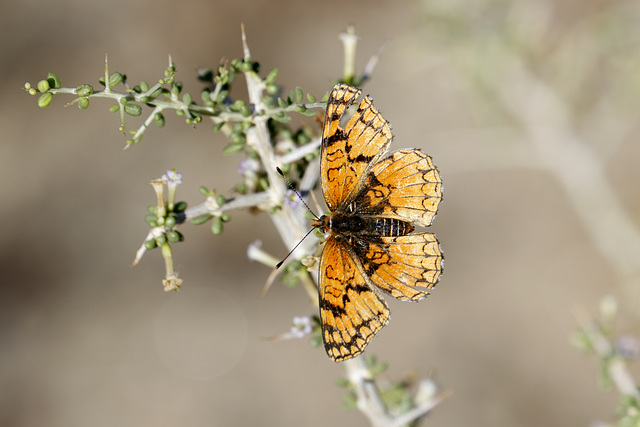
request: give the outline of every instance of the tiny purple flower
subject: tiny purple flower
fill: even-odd
[[[295,208],[299,206],[300,202],[298,196],[298,194],[294,191],[290,189],[288,189],[285,195],[284,201],[286,205],[290,206],[291,208]]]
[[[245,159],[240,162],[240,163],[237,169],[238,173],[242,175],[255,175],[259,167],[259,163],[254,159]]]
[[[636,337],[632,335],[623,335],[618,338],[615,343],[615,348],[619,355],[625,359],[637,359],[640,355],[640,340]]]
[[[293,337],[298,338],[302,338],[312,332],[311,321],[308,316],[297,316],[293,318],[293,325],[291,328],[290,333]]]
[[[173,184],[177,185],[182,183],[182,174],[177,172],[175,169],[171,169],[173,170],[167,170],[167,172],[166,173],[162,175],[161,179],[165,181],[168,184]]]

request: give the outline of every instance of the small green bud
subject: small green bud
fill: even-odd
[[[154,213],[150,213],[145,216],[145,223],[146,221],[149,225],[150,224],[153,222],[157,222],[157,215]]]
[[[177,221],[176,222],[176,218],[173,216],[169,216],[165,219],[164,224],[165,226],[169,228],[171,228],[175,226]]]
[[[315,112],[311,110],[305,109],[306,110],[299,113],[305,116],[310,117],[315,116]]]
[[[302,113],[306,111],[307,109],[305,105],[301,104],[302,105],[296,105],[296,107],[295,107],[297,112]]]
[[[159,208],[155,205],[149,205],[148,208],[147,207],[149,213],[151,213],[156,214],[158,209]]]
[[[61,86],[61,82],[60,78],[54,73],[50,72],[47,75],[47,82],[48,80],[50,86],[58,90]]]
[[[165,123],[165,119],[163,114],[158,112],[159,113],[156,113],[154,117],[156,126],[160,128],[164,127]]]
[[[295,90],[295,102],[298,103],[302,102],[304,95],[304,94],[301,88],[300,87],[296,87]]]
[[[220,217],[223,222],[229,222],[230,220],[231,219],[229,214],[227,213],[223,213]]]
[[[132,116],[140,116],[142,113],[142,107],[136,104],[126,104],[124,107],[124,112]]]
[[[140,96],[139,102],[146,104],[150,102],[151,100],[152,99],[148,96],[142,96],[141,98]]]
[[[266,89],[267,94],[271,95],[275,95],[279,92],[280,88],[279,86],[273,83],[268,83],[266,86],[265,91]]]
[[[116,86],[116,85],[120,84],[123,80],[123,75],[117,71],[109,76],[109,83],[110,87]]]
[[[43,108],[48,106],[51,102],[53,97],[53,93],[47,92],[41,95],[38,99],[37,103],[39,107]]]
[[[118,112],[120,110],[120,106],[117,104],[109,107],[109,111],[113,113]]]
[[[155,240],[151,239],[144,242],[145,247],[148,251],[157,247],[157,244]]]
[[[249,72],[253,70],[253,65],[251,62],[250,58],[247,58],[246,60],[242,62],[240,66],[240,70],[243,72]]]
[[[238,194],[246,194],[247,192],[247,185],[244,183],[240,183],[236,185],[235,190]]]
[[[259,187],[260,187],[264,190],[268,189],[269,187],[269,182],[265,177],[261,177],[260,179],[259,177],[258,183]]]
[[[139,85],[140,88],[142,92],[147,92],[150,88],[149,84],[147,82],[143,81],[141,81]]]
[[[188,106],[189,105],[191,105],[193,101],[191,94],[187,93],[186,92],[183,96],[183,103]]]
[[[163,235],[158,236],[155,240],[158,246],[162,245],[162,244],[166,243],[167,239],[166,235],[163,234]]]
[[[215,101],[218,103],[224,103],[228,95],[228,91],[226,90],[221,90],[218,94],[218,95]]]
[[[246,137],[244,133],[239,132],[235,132],[230,135],[230,139],[232,143],[233,144],[238,145],[242,145],[243,149],[246,142]]]
[[[180,236],[182,234],[175,230],[173,230],[168,232],[167,233],[167,240],[171,243],[175,243],[181,240]]]
[[[238,59],[233,59],[232,61],[231,59],[230,66],[232,71],[236,72],[240,69],[241,65],[241,61]]]
[[[277,100],[279,106],[284,109],[284,108],[288,107],[289,104],[286,101],[279,97]]]
[[[212,223],[211,230],[214,235],[219,235],[222,233],[223,229],[223,225],[222,221],[220,217],[217,216],[213,218]]]
[[[241,122],[237,122],[232,125],[232,132],[235,133],[242,133],[244,130],[243,124]]]
[[[187,202],[183,201],[180,201],[176,203],[174,207],[174,212],[184,212],[187,208]]]
[[[38,82],[37,87],[39,92],[43,93],[47,92],[50,88],[49,82],[46,80],[42,80]]]
[[[84,110],[88,108],[89,106],[89,99],[87,98],[80,98],[77,103],[78,107],[80,110]]]
[[[221,194],[216,196],[215,200],[218,206],[221,206],[225,204],[226,202],[227,201],[225,196]]]
[[[309,102],[311,103],[315,103],[316,101],[316,97],[313,95],[309,93],[306,95]]]
[[[87,84],[83,84],[76,87],[76,94],[81,97],[91,96],[89,95],[93,94],[94,90],[92,86]]]

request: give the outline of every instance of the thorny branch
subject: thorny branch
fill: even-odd
[[[298,244],[309,228],[305,215],[306,210],[303,206],[284,203],[287,188],[285,181],[276,173],[276,168],[302,158],[316,150],[320,144],[320,139],[316,139],[286,154],[279,156],[275,153],[267,125],[268,115],[255,114],[252,118],[252,126],[246,130],[246,142],[258,154],[269,183],[268,189],[257,193],[237,196],[220,204],[214,196],[207,197],[204,203],[188,209],[184,212],[185,222],[206,215],[219,216],[230,210],[256,207],[268,213],[286,247],[290,250]],[[371,371],[361,356],[343,362],[348,380],[356,397],[358,409],[365,414],[373,426],[380,427],[402,426],[413,422],[425,415],[439,403],[447,397],[449,393],[435,394],[435,389],[422,393],[423,398],[415,402],[416,407],[408,412],[398,415],[389,413],[380,394],[380,391]],[[265,83],[252,71],[244,71],[250,102],[256,112],[267,111],[268,107],[263,101]],[[305,193],[314,188],[319,176],[319,159],[309,164],[299,184],[299,190]],[[347,62],[355,63],[355,45],[357,37],[353,31],[349,31],[340,37],[344,43]],[[272,266],[277,260],[265,253],[254,242],[248,249],[248,256]],[[303,281],[313,303],[317,306],[318,298],[316,276],[307,275]],[[296,252],[309,254],[313,252],[315,243],[313,239],[306,239],[297,247]],[[163,225],[151,229],[145,241],[152,239],[167,232],[168,228]],[[245,60],[250,61],[250,52],[243,27],[242,40]],[[136,254],[134,265],[140,260],[146,250],[144,243]],[[267,282],[265,290],[281,270],[273,271]],[[368,65],[366,72],[370,74],[377,58]],[[174,290],[169,285],[165,284],[165,290]],[[434,384],[426,380],[418,384]],[[278,209],[269,209],[277,205]],[[294,260],[295,256],[288,258]]]

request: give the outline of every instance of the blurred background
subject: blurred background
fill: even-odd
[[[389,42],[374,74],[364,88],[394,127],[394,148],[417,147],[432,155],[443,176],[445,197],[433,226],[446,255],[445,274],[430,298],[418,304],[390,301],[393,319],[367,350],[390,364],[388,379],[431,375],[452,394],[422,424],[444,426],[586,426],[598,419],[614,421],[618,395],[597,389],[598,362],[569,345],[569,336],[578,326],[572,311],[581,305],[596,316],[603,296],[614,295],[620,303],[619,333],[638,333],[638,274],[640,269],[638,108],[640,103],[640,3],[628,1],[459,0],[363,2],[325,1],[72,1],[4,0],[0,5],[0,102],[1,256],[3,278],[0,292],[0,424],[4,426],[81,426],[368,425],[360,412],[340,409],[344,391],[335,385],[344,370],[304,340],[273,342],[264,339],[289,330],[293,316],[315,314],[302,288],[289,289],[277,283],[263,299],[257,298],[270,270],[245,258],[247,245],[260,238],[264,249],[280,259],[287,252],[266,216],[235,211],[222,236],[212,236],[208,227],[183,226],[186,242],[175,247],[175,260],[185,284],[179,293],[163,293],[164,267],[159,252],[149,252],[135,269],[129,267],[148,230],[143,218],[154,197],[149,181],[172,167],[184,174],[179,199],[200,204],[199,184],[231,195],[240,156],[223,157],[220,150],[228,142],[205,122],[194,129],[168,113],[165,129],[149,129],[141,143],[125,151],[117,115],[107,112],[110,102],[93,99],[87,111],[62,105],[72,99],[58,96],[45,111],[21,88],[55,71],[67,88],[86,82],[97,87],[107,52],[111,71],[127,73],[130,83],[160,79],[171,54],[187,91],[199,100],[196,67],[217,67],[221,59],[241,57],[240,23],[244,23],[252,55],[262,64],[263,73],[277,66],[285,91],[297,86],[320,97],[342,73],[342,49],[338,36],[352,22],[361,38],[358,50],[359,70],[383,43]],[[129,118],[130,129],[140,124]]]

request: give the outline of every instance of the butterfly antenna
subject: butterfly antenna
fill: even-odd
[[[278,167],[276,167],[277,172],[278,172],[287,183],[290,188],[297,196],[310,213],[313,215],[316,220],[319,220],[319,217],[312,211],[304,200],[300,193],[296,190],[292,184],[285,175],[283,171]],[[307,235],[309,234],[308,232]]]
[[[276,264],[275,268],[276,270],[280,268],[284,262],[298,247],[306,238],[313,231],[318,227],[314,227],[310,230],[305,234],[305,235],[295,246],[281,261]]]

